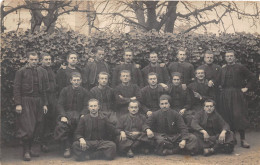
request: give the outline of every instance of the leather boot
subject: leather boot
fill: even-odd
[[[31,159],[30,153],[29,144],[28,140],[23,140],[23,160],[26,161],[30,161]]]

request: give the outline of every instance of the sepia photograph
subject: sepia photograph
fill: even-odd
[[[1,57],[0,61],[1,71],[1,94],[0,165],[70,165],[74,164],[105,165],[146,165],[173,164],[180,165],[239,164],[260,165],[260,0],[246,1],[203,1],[189,0],[183,1],[169,0],[23,0],[1,0]]]

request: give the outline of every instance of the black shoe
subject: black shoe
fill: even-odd
[[[132,158],[134,157],[134,154],[131,149],[127,152],[127,157]]]
[[[246,148],[250,148],[250,144],[245,141],[246,140],[241,140],[241,147]]]
[[[214,154],[214,149],[212,148],[205,148],[203,154],[205,156],[209,156]]]
[[[23,160],[26,161],[30,161],[31,160],[31,156],[29,152],[25,152],[23,156]]]
[[[42,146],[41,144],[41,151],[46,153],[49,152],[49,149],[47,145],[43,144]]]
[[[70,148],[66,148],[68,149],[65,149],[64,154],[64,158],[69,158],[71,156],[71,152]]]

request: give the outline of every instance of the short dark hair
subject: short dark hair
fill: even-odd
[[[72,51],[68,53],[66,57],[66,59],[69,59],[70,55],[75,54],[77,57],[78,59],[78,54],[76,52]]]
[[[109,79],[110,74],[109,76],[109,73],[105,72],[100,72],[98,75],[98,79],[100,76],[101,75],[107,75]]]
[[[204,105],[205,107],[205,103],[208,102],[212,102],[214,107],[216,104],[216,102],[212,99],[207,99],[204,101]]]
[[[88,101],[88,106],[90,102],[94,102],[94,101],[98,102],[98,105],[100,105],[100,103],[98,99],[92,98]]]
[[[71,79],[73,79],[73,77],[80,77],[81,79],[81,74],[78,72],[72,72],[71,75]]]
[[[170,103],[171,97],[169,95],[165,94],[163,95],[161,95],[159,99],[160,101],[163,100],[168,100]]]
[[[195,75],[196,74],[198,70],[203,70],[205,74],[205,69],[201,68],[197,68],[195,71]]]
[[[129,108],[130,103],[137,103],[139,108],[140,108],[140,102],[137,100],[130,100],[129,104],[128,105]]]
[[[233,53],[235,56],[235,51],[233,50],[228,50],[225,52],[225,56],[227,53]]]
[[[129,73],[130,77],[131,76],[131,72],[128,70],[124,70],[120,71],[120,77],[122,73]]]
[[[41,54],[41,60],[46,56],[50,56],[51,58],[51,55],[49,53],[43,52]]]
[[[26,56],[28,59],[30,55],[39,57],[39,55],[34,51],[30,51],[26,53]]]
[[[181,79],[182,78],[182,74],[179,72],[173,72],[172,74],[171,72],[171,77],[177,76]]]
[[[148,80],[149,76],[154,75],[155,75],[157,79],[158,77],[157,73],[153,72],[149,72],[151,73],[148,73],[147,78]]]

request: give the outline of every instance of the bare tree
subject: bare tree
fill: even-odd
[[[24,0],[24,4],[20,5],[15,6],[17,7],[5,6],[3,1],[1,7],[1,25],[2,33],[5,29],[4,24],[4,17],[13,12],[23,8],[23,9],[27,9],[30,11],[31,15],[31,31],[33,32],[39,30],[42,24],[46,27],[46,31],[50,33],[54,31],[56,21],[57,21],[58,17],[64,14],[69,14],[72,12],[90,12],[87,10],[83,10],[79,11],[79,5],[80,5],[82,1],[62,0],[58,1],[54,0]]]
[[[107,15],[110,17],[111,24],[123,24],[140,28],[146,31],[152,30],[168,32],[173,33],[177,21],[185,22],[191,25],[186,29],[182,32],[188,32],[196,29],[200,27],[206,29],[206,25],[211,24],[220,24],[225,31],[227,28],[223,21],[223,17],[230,17],[232,23],[235,14],[238,19],[246,18],[252,20],[253,26],[256,26],[256,22],[259,22],[259,13],[260,11],[258,7],[259,2],[234,2],[208,1],[197,3],[199,2],[179,1],[122,1],[112,1],[107,0],[96,3],[100,4],[108,1],[110,5],[100,5],[96,8],[97,14],[104,16]],[[249,11],[244,8],[250,5],[253,10]],[[103,8],[102,10],[106,12],[99,13],[99,8]],[[112,21],[117,20],[117,23]],[[232,25],[234,29],[235,31],[234,25]]]

